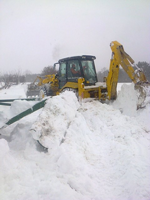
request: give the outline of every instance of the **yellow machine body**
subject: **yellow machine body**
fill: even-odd
[[[107,100],[113,100],[117,98],[117,87],[119,72],[119,67],[122,67],[129,77],[136,85],[140,85],[140,87],[146,84],[149,85],[145,75],[140,69],[134,69],[134,61],[124,50],[123,46],[117,41],[113,41],[110,45],[112,52],[110,63],[109,70],[107,77],[104,77],[106,82],[100,83],[97,79],[97,75],[94,62],[95,56],[85,56],[87,55],[80,56],[76,56],[62,59],[58,61],[59,67],[59,71],[57,75],[48,75],[43,79],[40,77],[36,77],[40,80],[38,84],[40,86],[45,85],[49,86],[46,92],[48,96],[50,95],[52,96],[57,95],[66,90],[71,90],[75,92],[80,99],[88,98],[92,98],[104,101]],[[89,73],[91,77],[87,75]]]

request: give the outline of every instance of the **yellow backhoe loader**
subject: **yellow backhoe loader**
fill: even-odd
[[[150,84],[147,80],[145,75],[142,70],[140,70],[137,66],[134,70],[134,62],[132,58],[125,52],[123,47],[118,41],[113,41],[110,45],[112,52],[112,56],[110,62],[109,72],[107,77],[104,77],[105,81],[103,82],[98,82],[94,61],[96,58],[95,56],[87,55],[70,57],[61,59],[56,63],[55,62],[54,67],[59,66],[58,74],[48,75],[43,78],[37,77],[39,80],[38,86],[44,86],[40,90],[41,97],[48,96],[53,96],[58,95],[66,90],[74,91],[79,100],[86,98],[90,98],[97,99],[101,101],[111,100],[115,100],[117,97],[117,87],[119,71],[120,65],[128,75],[135,85],[135,89],[139,92],[139,100],[137,104],[137,109],[141,108],[141,107],[145,106],[144,101],[147,95],[149,95],[150,89],[149,91]],[[1,129],[17,121],[27,115],[43,107],[47,98],[45,98],[39,102],[29,109],[21,113],[7,121],[4,126],[0,127]],[[6,100],[1,100],[1,105],[7,105]],[[7,100],[7,102],[10,101],[12,100]]]
[[[59,65],[59,70],[58,74],[54,75],[52,80],[47,84],[43,93],[48,96],[52,96],[57,95],[62,92],[66,90],[70,90],[75,92],[79,99],[88,98],[93,98],[98,99],[103,101],[108,100],[115,100],[117,96],[117,87],[119,71],[120,65],[128,75],[130,79],[134,82],[136,88],[140,93],[137,108],[140,108],[143,104],[144,100],[146,96],[146,91],[144,88],[148,87],[150,84],[147,80],[146,77],[142,71],[136,67],[136,71],[134,68],[134,61],[124,50],[123,46],[117,41],[113,41],[110,45],[112,52],[112,56],[110,62],[109,72],[107,77],[105,77],[105,82],[98,82],[94,61],[96,59],[95,56],[86,55],[70,57],[58,60],[58,63],[55,63],[54,66]]]

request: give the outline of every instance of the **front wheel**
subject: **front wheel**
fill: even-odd
[[[45,93],[43,89],[41,89],[39,93],[39,98],[42,99],[47,96]]]

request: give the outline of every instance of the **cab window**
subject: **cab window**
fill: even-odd
[[[66,78],[66,63],[61,63],[60,65],[59,76],[62,77]]]
[[[59,88],[62,88],[66,83],[66,64],[67,63],[64,62],[60,63],[59,74]]]
[[[96,76],[97,78],[94,65],[93,61],[89,60],[90,61],[85,60],[87,61],[83,61],[81,62],[82,64],[83,73],[86,81],[90,83],[94,83],[98,81],[97,80]]]
[[[68,61],[68,71],[67,69],[68,75],[68,79],[74,78],[77,77],[77,78],[81,76],[81,72],[80,67],[78,60],[70,60],[72,61]]]

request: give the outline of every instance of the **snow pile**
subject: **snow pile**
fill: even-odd
[[[143,107],[149,104],[150,104],[150,87],[144,87],[142,91],[141,90],[139,91],[134,89],[135,86],[134,83],[130,83],[132,84],[125,84],[121,85],[120,92],[119,90],[117,98],[113,103],[113,107],[120,110],[123,114],[130,116],[136,116],[137,114],[137,105],[141,104],[142,108]],[[143,95],[141,95],[142,93],[143,90]],[[145,95],[145,99],[143,98]],[[143,101],[144,99],[144,103]]]
[[[149,177],[146,175],[150,174],[150,163],[147,159],[150,152],[149,149],[149,136],[147,133],[148,130],[141,128],[136,120],[121,114],[119,110],[117,110],[110,106],[94,101],[84,103],[79,107],[77,100],[73,94],[67,92],[49,100],[35,124],[32,126],[34,137],[49,149],[49,153],[55,161],[55,165],[56,171],[62,175],[65,174],[65,180],[70,180],[71,175],[71,182],[69,181],[68,183],[72,189],[82,194],[87,195],[86,199],[104,197],[101,199],[108,199],[112,198],[125,199],[131,198],[136,199],[141,199],[145,196],[149,197],[149,188],[150,184]],[[69,102],[72,98],[73,105]],[[143,184],[145,189],[143,193]],[[142,167],[140,160],[143,162]],[[81,181],[81,177],[85,182]],[[70,111],[72,115],[68,114]]]
[[[113,102],[113,107],[120,110],[122,113],[130,116],[135,116],[137,111],[137,107],[138,99],[137,91],[134,89],[134,85],[133,83],[129,85],[125,84],[122,85],[121,90],[118,94],[116,101]]]
[[[59,146],[61,141],[65,138],[66,132],[69,127],[71,123],[74,119],[76,115],[76,112],[80,105],[79,104],[76,97],[73,92],[71,93],[66,93],[60,95],[49,99],[46,104],[44,108],[42,113],[41,113],[39,118],[36,122],[31,128],[31,131],[33,135],[33,138],[40,141],[44,146],[50,148],[48,149],[52,149],[55,147]],[[46,135],[46,141],[44,138]]]
[[[1,127],[11,118],[30,108],[36,103],[37,103],[36,101],[32,101],[28,102],[30,101],[21,100],[17,100],[13,101],[9,109],[9,107],[6,108],[5,113],[4,115],[4,111],[0,111],[0,127]]]
[[[67,200],[71,199],[76,200],[106,200],[110,199],[115,200],[125,200],[129,199],[138,200],[148,200],[150,196],[150,161],[149,157],[150,153],[150,127],[149,123],[150,109],[150,104],[145,109],[136,111],[134,107],[128,108],[130,103],[135,101],[134,96],[127,98],[124,86],[118,99],[118,106],[114,104],[110,105],[102,104],[98,101],[82,102],[80,105],[74,93],[67,91],[58,96],[48,99],[44,108],[40,111],[26,117],[18,122],[11,128],[9,128],[11,137],[3,137],[0,141],[0,156],[1,160],[0,171],[0,180],[1,186],[0,199],[3,200],[31,200],[45,200],[49,199],[54,200]],[[48,152],[44,153],[36,140],[39,140],[44,146],[48,147]],[[132,85],[127,89],[132,91]]]
[[[7,121],[9,119],[17,114],[18,114],[23,111],[32,106],[34,104],[29,103],[25,101],[24,102],[20,101],[14,101],[12,104],[12,106],[10,108],[6,106],[1,106],[0,104],[0,127],[2,127]],[[0,100],[9,99],[17,99],[26,98],[27,84],[17,84],[19,85],[14,85],[9,88],[4,89],[0,90]]]

